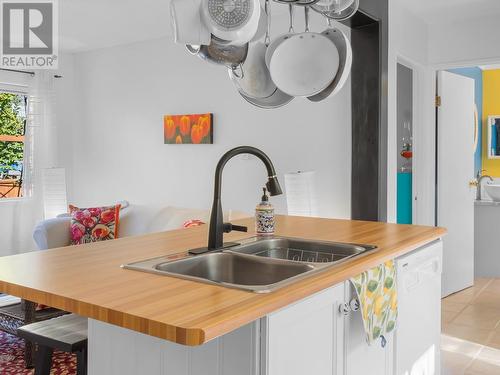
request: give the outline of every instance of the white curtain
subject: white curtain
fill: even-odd
[[[24,197],[20,199],[0,201],[0,256],[25,252],[36,249],[31,236],[35,224],[43,218],[42,172],[44,168],[55,167],[57,162],[57,132],[54,111],[55,96],[53,74],[48,71],[41,71],[32,76],[22,77],[25,81],[28,99],[27,124],[25,142],[24,189]],[[5,81],[5,77],[0,76],[0,81]],[[8,79],[15,79],[10,74]],[[11,73],[21,75],[20,73]]]

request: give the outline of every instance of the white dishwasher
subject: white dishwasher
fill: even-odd
[[[395,333],[395,375],[439,375],[441,370],[440,359],[441,309],[442,241],[436,241],[429,245],[396,260],[398,276],[398,327]]]

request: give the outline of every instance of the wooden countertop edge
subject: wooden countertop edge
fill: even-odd
[[[409,239],[400,249],[384,249],[379,253],[373,253],[338,266],[294,283],[280,290],[282,292],[294,292],[287,294],[287,298],[273,298],[273,293],[265,294],[272,300],[264,303],[259,298],[241,304],[237,309],[246,312],[223,320],[216,320],[214,324],[202,328],[194,326],[188,327],[181,327],[115,310],[86,302],[45,292],[32,288],[0,280],[0,287],[4,293],[13,295],[39,303],[48,305],[97,320],[108,323],[187,346],[198,346],[241,327],[280,309],[317,293],[325,289],[345,281],[354,276],[383,262],[396,258],[443,237],[448,232],[443,228],[435,228],[432,234],[423,239],[409,243]],[[247,313],[250,307],[253,313]]]
[[[130,314],[114,310],[93,304],[65,297],[61,297],[53,294],[39,291],[35,289],[21,286],[2,281],[0,281],[0,288],[7,294],[12,295],[38,303],[46,305],[100,321],[118,326],[169,341],[188,346],[199,346],[211,340],[206,338],[205,331],[200,328],[184,328],[135,316]],[[75,308],[68,308],[68,304],[75,306]],[[57,301],[63,299],[64,303]],[[86,311],[93,311],[90,314]]]

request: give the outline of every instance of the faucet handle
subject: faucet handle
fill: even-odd
[[[230,223],[224,223],[223,226],[223,231],[226,233],[230,233],[231,231],[248,232],[248,227],[244,226],[236,225],[234,225]]]

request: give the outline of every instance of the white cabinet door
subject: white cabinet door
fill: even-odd
[[[344,294],[344,284],[340,284],[261,319],[263,351],[262,375],[304,375],[308,374],[321,375],[342,375],[342,368],[337,368],[342,359],[339,355],[342,351],[342,327],[338,326],[343,322],[339,317],[339,304],[343,302]]]
[[[382,348],[381,341],[377,341],[369,345],[366,340],[366,336],[360,311],[351,311],[345,316],[344,331],[344,375],[360,375],[364,374],[377,375],[391,375],[393,372],[393,337],[392,332],[387,338],[387,344]],[[357,296],[351,282],[346,282],[345,287],[346,295],[345,300],[350,301]]]
[[[260,330],[259,321],[254,322],[200,346],[190,347],[181,345],[95,320],[89,318],[89,338],[88,342],[89,354],[89,375],[136,375],[140,374],[153,375],[255,375],[259,374],[260,339]]]

